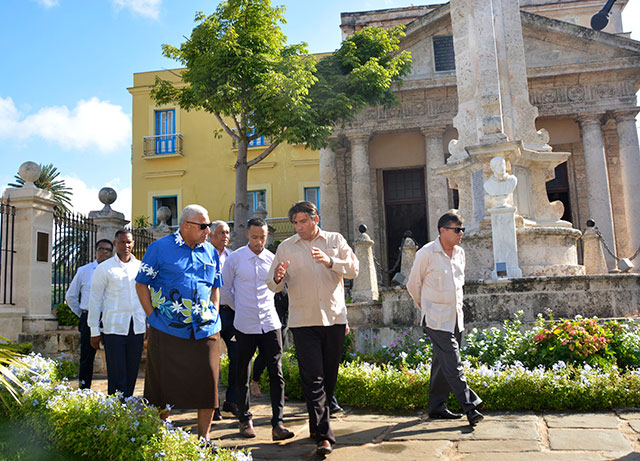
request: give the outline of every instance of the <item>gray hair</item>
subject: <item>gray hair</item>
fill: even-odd
[[[182,212],[180,218],[179,225],[181,226],[187,221],[194,217],[199,215],[203,215],[208,217],[208,211],[203,207],[196,204],[192,204],[185,207]]]
[[[227,222],[223,220],[217,220],[212,222],[210,228],[212,232],[216,230],[219,226],[223,225],[229,227]]]

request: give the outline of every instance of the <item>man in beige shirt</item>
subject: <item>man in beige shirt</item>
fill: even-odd
[[[475,409],[483,402],[468,386],[465,379],[459,352],[464,322],[462,306],[465,262],[465,252],[460,246],[464,231],[461,218],[455,213],[447,212],[438,220],[439,237],[421,248],[417,253],[407,283],[409,293],[420,310],[426,325],[426,331],[432,342],[433,347],[428,410],[429,417],[435,419],[456,419],[462,416],[448,410],[445,405],[451,389],[467,416],[469,422],[473,427],[484,417]]]
[[[342,235],[338,233],[322,231],[318,226],[319,218],[316,206],[312,202],[301,201],[293,205],[289,211],[289,219],[294,225],[297,234],[287,239],[279,245],[267,279],[267,286],[277,293],[287,284],[289,296],[289,327],[293,335],[303,388],[308,411],[311,437],[316,439],[318,453],[325,455],[331,453],[335,438],[329,424],[330,404],[335,388],[340,360],[342,355],[347,325],[347,317],[343,278],[356,278],[359,268],[358,260]]]

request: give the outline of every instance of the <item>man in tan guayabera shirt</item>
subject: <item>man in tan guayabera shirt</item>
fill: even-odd
[[[311,437],[316,439],[318,454],[331,453],[335,438],[330,426],[330,404],[335,388],[340,360],[342,355],[347,324],[347,316],[343,278],[356,278],[359,268],[358,260],[342,235],[338,233],[322,231],[318,226],[319,219],[317,207],[312,202],[302,201],[294,204],[289,211],[289,217],[297,233],[279,245],[267,279],[267,286],[277,293],[287,284],[289,296],[289,326],[294,338],[301,379],[308,411]]]

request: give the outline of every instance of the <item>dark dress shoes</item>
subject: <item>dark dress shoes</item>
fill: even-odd
[[[257,436],[253,427],[252,420],[246,420],[248,421],[241,422],[240,425],[240,435],[245,438],[253,438]]]
[[[327,440],[322,440],[317,443],[317,453],[321,455],[327,455],[331,453],[333,449],[331,443]]]
[[[444,408],[443,410],[439,411],[430,412],[429,414],[429,418],[434,419],[458,419],[462,417],[463,415],[458,413],[454,413],[449,410],[450,409]]]
[[[225,401],[222,407],[222,411],[228,412],[233,414],[235,416],[239,415],[238,414],[238,406],[236,403]]]
[[[272,428],[272,440],[275,441],[285,440],[294,437],[294,433],[285,428],[284,426],[280,424]]]
[[[473,426],[477,425],[484,417],[480,412],[475,409],[474,409],[467,412],[467,416],[469,424]]]
[[[215,408],[214,410],[213,419],[215,421],[219,421],[223,420],[223,418],[222,416],[219,408]]]

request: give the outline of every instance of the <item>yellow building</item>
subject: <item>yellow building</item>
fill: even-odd
[[[132,165],[132,217],[147,216],[155,226],[157,208],[167,205],[172,211],[171,225],[177,225],[180,211],[187,205],[197,203],[208,209],[211,220],[233,221],[233,208],[235,200],[235,165],[237,152],[230,137],[222,131],[215,117],[203,111],[185,111],[174,105],[159,105],[149,96],[156,77],[181,85],[177,70],[134,73],[134,86],[128,89],[133,98]],[[281,144],[265,159],[248,170],[248,188],[250,212],[261,207],[266,209],[269,217],[285,217],[292,203],[304,199],[319,203],[319,153],[298,145]],[[260,154],[268,144],[269,139],[257,138],[249,148],[249,160]]]

